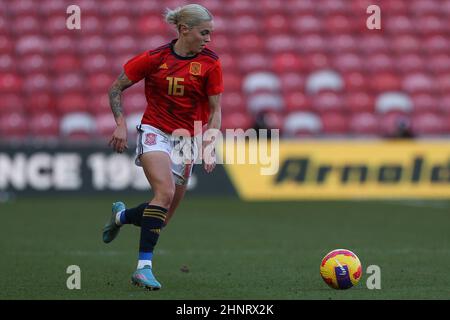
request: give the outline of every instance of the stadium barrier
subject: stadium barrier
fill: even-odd
[[[272,175],[261,174],[268,162],[249,163],[248,159],[251,149],[248,144],[225,144],[221,156],[226,159],[226,153],[236,156],[241,148],[247,156],[246,164],[237,163],[218,165],[212,174],[207,174],[200,165],[196,165],[189,187],[191,195],[223,195],[238,196],[244,200],[328,200],[353,199],[450,199],[450,143],[443,141],[362,141],[280,141],[277,163],[278,170]],[[106,148],[84,147],[45,147],[25,148],[0,146],[0,192],[9,192],[18,194],[67,193],[95,194],[117,192],[134,194],[139,192],[146,193],[150,189],[141,169],[134,165],[133,147],[127,154],[117,154]]]
[[[316,200],[329,199],[439,199],[450,198],[450,143],[445,141],[423,141],[419,140],[401,141],[369,141],[363,140],[347,141],[284,141],[279,144],[279,167],[275,175],[261,175],[261,169],[266,165],[260,164],[240,164],[226,165],[225,167],[240,197],[245,200],[287,200],[310,199]],[[244,147],[248,153],[249,143],[244,146],[225,145],[223,149],[225,153],[236,153],[236,149]]]
[[[24,148],[5,146],[0,146],[0,192],[22,195],[49,193],[67,194],[71,193],[92,194],[117,192],[134,194],[139,192],[148,193],[150,188],[142,170],[134,164],[134,154],[132,146],[127,153],[120,154],[114,153],[109,148],[81,147],[46,147]],[[190,193],[196,195],[236,195],[233,187],[223,167],[218,165],[213,174],[207,174],[200,166],[196,166],[188,187]]]

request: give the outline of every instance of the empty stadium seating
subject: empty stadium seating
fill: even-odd
[[[444,136],[450,133],[450,0],[380,0],[375,2],[382,8],[382,30],[366,29],[367,8],[373,0],[261,0],[256,3],[249,0],[198,0],[215,15],[215,29],[210,46],[221,58],[224,74],[225,92],[222,99],[223,128],[252,128],[261,119],[280,129],[283,137],[389,137],[395,136],[405,126],[417,137]],[[58,138],[87,141],[96,137],[108,137],[115,125],[109,106],[107,91],[127,60],[142,51],[160,46],[177,35],[164,21],[162,15],[166,7],[173,8],[188,2],[182,0],[158,1],[137,0],[131,5],[127,0],[77,0],[82,12],[82,30],[68,30],[65,25],[66,9],[72,2],[64,0],[20,1],[2,1],[0,19],[0,139]],[[123,104],[128,117],[130,134],[135,134],[134,126],[139,120],[146,106],[142,83],[124,92]]]

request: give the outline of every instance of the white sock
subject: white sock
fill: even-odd
[[[145,267],[143,266],[150,265],[148,266],[152,267],[152,261],[150,260],[138,260],[138,262],[137,269],[141,269]]]
[[[124,210],[121,211],[117,213],[116,212],[115,222],[117,226],[121,226],[122,224],[120,221],[120,219],[121,215]]]

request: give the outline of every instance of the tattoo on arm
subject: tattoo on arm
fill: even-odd
[[[123,91],[134,84],[125,74],[126,73],[122,72],[112,85],[109,91],[109,96],[110,106],[115,118],[123,114],[123,110],[121,102],[121,96]]]

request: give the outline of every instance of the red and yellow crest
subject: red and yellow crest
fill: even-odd
[[[201,63],[197,62],[191,62],[190,67],[190,73],[193,75],[201,75]]]

